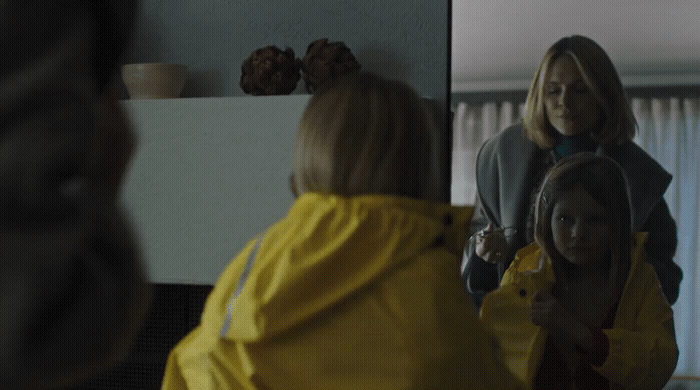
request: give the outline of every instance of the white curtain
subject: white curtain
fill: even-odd
[[[634,98],[631,102],[635,116],[639,124],[639,132],[634,140],[674,176],[665,198],[678,227],[678,247],[675,260],[683,270],[684,276],[681,284],[679,298],[674,305],[676,331],[680,353],[676,374],[680,376],[700,376],[700,289],[700,172],[700,98],[679,98],[645,99]],[[453,204],[473,204],[475,197],[475,160],[479,147],[484,141],[503,129],[520,120],[524,114],[524,102],[491,102],[476,104],[460,102],[455,107],[453,127],[452,175],[451,198]]]
[[[504,102],[500,103],[492,102],[477,104],[469,104],[461,102],[456,105],[454,110],[452,164],[451,198],[452,204],[474,204],[476,192],[475,177],[475,168],[476,156],[482,143],[507,127],[518,122],[524,113],[524,102]]]
[[[639,131],[635,141],[673,175],[673,179],[665,195],[670,211],[677,223],[678,245],[675,260],[683,270],[684,276],[680,288],[679,300],[673,305],[677,337],[680,351],[676,375],[700,376],[700,294],[700,159],[700,98],[669,98],[667,99],[632,99],[632,107],[639,126]]]

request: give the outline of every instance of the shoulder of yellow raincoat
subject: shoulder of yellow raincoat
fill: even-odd
[[[537,283],[542,283],[542,288],[551,287],[555,279],[550,260],[543,256],[540,248],[536,243],[532,243],[517,251],[515,256],[509,267],[504,274],[501,281],[501,286],[520,282],[520,279],[524,276],[528,276],[537,279]]]
[[[207,301],[201,324],[178,344],[169,357],[163,388],[211,388],[302,388],[306,389],[347,388],[437,388],[520,389],[522,385],[507,369],[499,357],[495,338],[479,321],[461,282],[457,262],[466,238],[471,209],[382,196],[367,196],[346,199],[323,194],[304,194],[292,207],[287,217],[271,227],[263,234],[257,258],[244,287],[233,306],[231,297],[249,256],[256,251],[257,239],[252,240],[224,271]],[[229,328],[225,326],[228,316],[232,321]]]

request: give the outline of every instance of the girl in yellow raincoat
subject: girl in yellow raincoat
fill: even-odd
[[[250,241],[223,271],[205,305],[200,324],[170,352],[162,389],[465,389],[514,389],[522,386],[500,359],[494,338],[478,320],[459,278],[457,259],[462,253],[472,209],[436,203],[432,150],[434,130],[420,98],[409,86],[365,73],[356,73],[340,78],[318,91],[311,99],[301,119],[294,154],[293,190],[298,196],[287,216]]]
[[[511,370],[534,389],[661,389],[673,373],[678,357],[672,310],[663,293],[654,270],[644,259],[643,242],[647,235],[640,233],[634,238],[631,231],[632,213],[625,176],[619,165],[609,158],[585,152],[560,160],[545,177],[536,202],[536,242],[520,250],[504,276],[499,289],[486,296],[482,308],[482,320],[494,329],[504,349],[504,355]]]

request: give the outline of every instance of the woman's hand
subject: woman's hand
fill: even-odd
[[[507,250],[507,244],[502,230],[497,230],[493,224],[490,221],[484,230],[475,234],[475,254],[489,263],[498,263],[505,260],[505,254]]]

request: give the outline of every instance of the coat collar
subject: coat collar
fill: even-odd
[[[515,226],[523,223],[520,219],[527,215],[532,189],[535,171],[540,164],[541,152],[537,145],[526,137],[522,125],[516,125],[504,130],[497,136],[486,142],[480,150],[477,162],[477,186],[480,198],[493,215],[488,215],[489,219],[505,226]],[[609,156],[621,165],[627,176],[634,213],[633,226],[635,230],[642,230],[644,224],[652,210],[662,198],[671,181],[672,177],[663,167],[636,144],[631,141],[622,144],[605,147],[599,146],[596,153]]]

